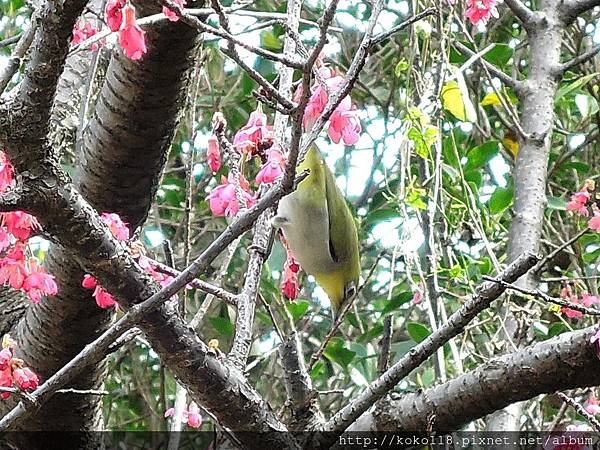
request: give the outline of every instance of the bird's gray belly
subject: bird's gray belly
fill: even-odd
[[[325,205],[321,207],[307,207],[305,203],[298,200],[292,193],[280,200],[277,215],[283,219],[281,225],[284,235],[293,253],[304,270],[309,273],[327,272],[333,270],[336,264],[331,257],[329,250],[329,220]]]

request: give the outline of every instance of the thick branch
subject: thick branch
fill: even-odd
[[[377,431],[386,430],[420,432],[428,432],[429,420],[433,416],[433,431],[453,431],[470,422],[516,402],[526,400],[541,394],[581,387],[600,385],[600,363],[594,347],[588,341],[597,330],[595,326],[577,332],[567,333],[490,361],[463,375],[431,389],[404,395],[400,399],[387,398],[379,403],[373,412],[363,415],[352,429]]]
[[[503,293],[505,288],[497,283],[484,283],[477,291],[476,295],[467,301],[460,309],[450,316],[447,322],[412,349],[366,389],[331,418],[322,429],[326,431],[343,431],[349,426],[362,414],[396,385],[401,380],[421,364],[439,348],[455,336],[461,333],[466,325]],[[539,258],[531,254],[524,254],[508,267],[504,271],[498,278],[509,283],[514,282],[535,265]]]

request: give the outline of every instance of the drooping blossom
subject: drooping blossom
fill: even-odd
[[[570,211],[574,212],[585,217],[589,216],[589,211],[586,205],[591,198],[591,193],[587,191],[586,186],[582,190],[574,193],[570,198],[569,202],[567,202],[566,209]]]
[[[221,158],[219,146],[217,139],[215,135],[211,135],[208,141],[207,156],[207,162],[213,173],[217,172],[221,166]]]
[[[121,46],[125,55],[132,60],[139,60],[147,51],[145,40],[145,36],[146,32],[137,24],[136,17],[136,9],[130,4],[126,4],[123,8],[124,19],[119,32],[119,43]]]
[[[43,296],[47,296],[56,295],[58,291],[57,285],[53,276],[44,271],[37,263],[37,261],[33,258],[29,258],[29,273],[25,279],[22,288],[34,303],[38,303]]]
[[[290,300],[294,300],[298,297],[299,289],[299,282],[298,273],[300,270],[300,266],[290,249],[287,250],[287,258],[284,264],[284,267],[281,285],[280,284],[281,292]]]
[[[224,216],[231,217],[236,216],[240,208],[236,193],[233,174],[231,172],[227,178],[222,177],[220,185],[213,189],[207,197],[211,211],[215,216],[220,217]],[[247,180],[241,175],[240,185],[241,189],[241,194],[246,203],[246,207],[251,207],[256,201],[250,190]]]
[[[179,20],[179,18],[177,14],[167,7],[163,5],[162,10],[163,14],[171,21],[175,22]],[[184,8],[188,1],[184,0],[173,0],[173,2],[182,8]]]
[[[14,211],[10,212],[2,213],[0,220],[3,226],[5,226],[8,231],[19,240],[25,240],[29,238],[33,230],[41,230],[41,226],[37,219],[31,215],[23,211]]]
[[[4,192],[13,185],[14,181],[14,169],[12,165],[8,160],[4,152],[0,151],[0,192]]]
[[[0,387],[15,387],[21,390],[33,391],[39,386],[39,378],[29,367],[25,366],[23,360],[15,357],[16,342],[7,335],[5,335],[2,341],[2,349],[0,352]],[[0,397],[4,399],[10,398],[11,392],[1,392]]]
[[[467,0],[467,9],[465,12],[465,16],[470,20],[473,25],[477,25],[480,23],[485,25],[491,17],[498,18],[499,16],[497,8],[498,0]]]
[[[189,427],[195,428],[199,428],[202,424],[203,420],[200,414],[200,410],[197,404],[192,401],[189,405],[187,410],[183,411],[182,418],[182,422],[187,423]],[[165,411],[164,416],[165,418],[174,416],[175,412],[175,408],[170,408]]]
[[[129,239],[130,233],[126,223],[122,220],[118,214],[105,212],[101,214],[102,221],[107,225],[113,235],[117,240],[124,241]]]
[[[28,271],[26,265],[25,255],[22,243],[12,248],[7,252],[6,256],[0,259],[0,285],[9,285],[15,289],[21,289],[25,280],[28,275]]]
[[[100,308],[107,309],[113,307],[118,308],[119,305],[111,294],[105,290],[98,284],[95,288],[94,293],[92,294],[95,299],[97,304]]]
[[[120,30],[121,26],[123,22],[123,9],[126,3],[126,0],[108,0],[105,10],[106,17],[106,21],[111,31],[115,32]]]
[[[330,68],[322,67],[318,71],[319,76],[316,83],[312,88],[312,92],[305,110],[303,121],[304,129],[310,129],[316,121],[322,114],[329,100],[329,95],[339,91],[344,83],[344,78],[335,74]],[[345,145],[353,145],[358,141],[362,129],[358,115],[358,113],[353,105],[349,96],[345,96],[330,116],[329,121],[328,133],[331,140],[336,143],[343,141]]]
[[[414,292],[412,300],[412,303],[416,305],[421,303],[423,299],[424,295],[424,286],[422,282],[420,282]]]
[[[240,153],[245,153],[251,156],[255,155],[261,149],[265,149],[271,146],[273,141],[272,126],[267,125],[267,116],[262,111],[260,104],[257,109],[251,113],[248,122],[236,134],[233,141],[234,148]]]
[[[589,220],[588,225],[589,228],[597,232],[600,232],[600,210],[594,205],[593,209],[594,213],[593,217]],[[586,207],[586,211],[587,213],[587,209]]]
[[[584,405],[585,411],[589,413],[590,414],[595,415],[600,414],[600,406],[598,402],[598,400],[594,393],[591,393],[588,398],[585,404]]]
[[[77,45],[97,34],[100,31],[92,25],[89,21],[79,20],[75,25],[73,30],[72,45]],[[99,46],[103,44],[106,41],[102,39],[93,43],[91,46],[92,50],[98,50]]]
[[[342,140],[346,146],[354,145],[359,140],[362,129],[357,110],[352,108],[345,110],[339,107],[346,102],[342,102],[330,117],[330,122],[328,130],[328,134],[330,138],[334,143],[338,143]]]
[[[267,153],[267,160],[258,173],[255,180],[257,184],[268,183],[272,183],[282,175],[285,167],[285,157],[277,148],[271,148]]]
[[[163,288],[169,285],[174,279],[171,275],[161,272],[154,267],[151,262],[149,258],[142,254],[140,254],[137,261],[141,268],[151,275],[154,280]],[[176,294],[171,297],[172,300],[178,300],[178,295]]]
[[[22,390],[28,390],[32,391],[38,388],[39,383],[39,379],[37,375],[27,367],[17,368],[13,371],[13,376],[14,380],[18,387]]]
[[[113,307],[118,308],[119,306],[114,297],[98,284],[96,279],[92,275],[86,274],[83,279],[82,283],[82,287],[89,289],[94,289],[93,296],[95,300],[97,305],[101,308],[106,309]]]

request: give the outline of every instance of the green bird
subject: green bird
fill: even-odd
[[[309,274],[313,275],[316,281],[328,295],[335,315],[339,312],[343,305],[356,294],[360,275],[360,261],[357,229],[355,220],[340,190],[336,184],[334,177],[317,148],[312,146],[307,152],[303,161],[297,168],[298,175],[308,169],[309,175],[300,182],[296,190],[280,200],[277,215],[274,219],[274,225],[281,228],[290,248],[303,269]]]

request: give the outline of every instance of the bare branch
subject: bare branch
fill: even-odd
[[[480,286],[474,296],[464,303],[460,309],[450,316],[447,322],[443,324],[440,328],[414,347],[404,356],[360,394],[331,418],[323,427],[323,431],[333,431],[342,432],[347,428],[362,414],[406,376],[421,364],[452,338],[462,332],[465,326],[504,292],[506,288],[499,284],[489,282]],[[500,275],[499,279],[511,283],[518,279],[535,265],[540,258],[532,254],[524,254],[507,267]]]
[[[595,57],[600,51],[600,46],[596,46],[591,49],[576,57],[564,63],[559,67],[557,71],[557,75],[563,75],[567,71],[572,69],[581,64],[583,64],[588,61]]]
[[[13,76],[18,70],[25,54],[32,44],[36,31],[39,18],[38,14],[35,11],[32,15],[30,23],[25,32],[18,36],[17,44],[14,49],[4,68],[0,72],[0,95],[2,94]]]
[[[557,392],[557,394],[565,404],[569,405],[573,408],[588,421],[597,432],[600,432],[600,423],[595,417],[595,416],[587,412],[584,407],[577,402],[572,398],[561,392]]]
[[[530,9],[520,0],[506,0],[505,2],[510,9],[513,13],[523,24],[527,28],[532,25],[535,20],[535,13]]]
[[[430,7],[419,13],[411,17],[400,24],[385,32],[383,32],[375,36],[371,39],[370,46],[372,47],[379,44],[388,39],[393,35],[397,33],[402,31],[407,28],[411,25],[423,19],[436,13],[437,9],[434,7]]]

